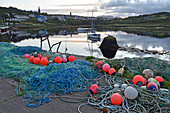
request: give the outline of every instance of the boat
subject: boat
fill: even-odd
[[[92,38],[95,39],[100,39],[101,35],[96,33],[93,31],[89,32],[87,34],[88,39]]]
[[[5,27],[0,27],[0,34],[3,34],[8,33],[9,29],[9,27],[7,26]]]
[[[101,35],[96,33],[96,32],[92,30],[94,30],[93,25],[94,27],[93,22],[93,11],[92,14],[92,28],[90,29],[93,29],[89,32],[87,32],[87,38],[90,39],[88,38],[100,39]]]
[[[90,30],[92,29],[88,28],[83,28],[79,27],[78,29],[77,27],[77,32],[80,33],[86,33]]]

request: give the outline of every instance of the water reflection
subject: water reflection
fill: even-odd
[[[108,55],[104,54],[110,52],[110,50],[104,50],[104,51],[108,51],[104,53],[103,50],[99,47],[104,39],[108,34],[113,36],[116,37],[117,43],[119,46],[128,48],[137,48],[143,50],[153,50],[166,51],[170,51],[170,45],[169,47],[170,38],[166,38],[162,39],[153,37],[145,36],[140,36],[133,34],[128,34],[124,32],[120,31],[108,31],[96,32],[101,34],[101,38],[102,39],[98,40],[87,39],[87,33],[78,33],[76,30],[78,29],[72,29],[67,28],[63,29],[46,29],[40,30],[20,31],[12,31],[8,34],[2,35],[0,35],[0,41],[10,42],[11,43],[20,46],[36,46],[49,51],[50,50],[56,53],[57,49],[55,43],[62,41],[58,50],[59,51],[63,53],[65,52],[66,48],[68,48],[68,53],[73,54],[88,56],[91,56],[103,58],[103,56],[109,58],[114,57],[114,58],[135,57],[144,57],[148,56],[169,60],[170,62],[170,55],[161,55],[157,54],[153,55],[154,54],[148,54],[140,52],[123,50],[116,50],[115,48],[115,53],[109,53],[112,55]]]

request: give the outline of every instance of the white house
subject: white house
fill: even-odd
[[[15,18],[20,19],[29,19],[31,17],[24,15],[14,15]]]
[[[44,15],[39,15],[38,17],[38,21],[41,22],[42,22],[46,23],[47,17],[43,16]]]
[[[34,18],[35,16],[35,14],[29,14],[29,18],[30,17]]]

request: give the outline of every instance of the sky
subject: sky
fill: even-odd
[[[27,10],[37,11],[38,10],[38,6],[40,6],[41,12],[45,12],[49,14],[70,14],[71,11],[72,15],[87,16],[92,16],[92,11],[94,12],[93,15],[94,16],[105,16],[122,17],[135,16],[145,14],[150,14],[160,12],[170,12],[170,0],[0,0],[0,6],[3,7],[8,7],[10,6],[18,8],[18,9]]]

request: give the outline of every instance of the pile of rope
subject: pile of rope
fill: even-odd
[[[28,47],[17,47],[11,44],[5,43],[0,43],[0,50],[3,54],[0,54],[0,76],[4,77],[5,78],[11,78],[19,82],[20,85],[15,89],[16,93],[19,94],[24,94],[24,98],[27,100],[26,105],[27,106],[32,108],[37,107],[45,103],[46,102],[50,102],[51,100],[48,96],[52,94],[58,95],[62,95],[67,93],[70,94],[73,92],[82,91],[87,90],[90,85],[96,82],[95,78],[99,78],[101,75],[96,71],[90,68],[90,63],[83,61],[77,61],[59,64],[55,63],[47,65],[49,66],[36,65],[32,63],[29,62],[28,59],[24,58],[24,54],[31,54],[27,52],[40,52],[40,49],[36,47],[26,46]]]
[[[170,102],[169,97],[170,99],[169,92],[165,91],[151,91],[146,89],[142,89],[142,88],[135,85],[129,82],[128,79],[120,77],[112,77],[109,75],[105,75],[105,79],[108,84],[107,85],[105,84],[99,83],[99,89],[98,94],[89,95],[91,95],[91,97],[87,99],[86,103],[81,104],[78,108],[78,111],[81,113],[80,107],[84,105],[90,105],[94,106],[98,109],[103,110],[104,113],[112,112],[117,113],[121,112],[124,113],[156,113],[154,112],[166,113],[170,112],[169,108]],[[138,90],[138,97],[135,99],[129,99],[125,97],[124,92],[125,88],[121,85],[126,83],[129,86],[131,86]],[[111,101],[111,97],[113,93],[118,93],[122,95],[123,99],[123,101],[121,105],[114,105]],[[114,84],[119,84],[119,87],[114,87]]]

